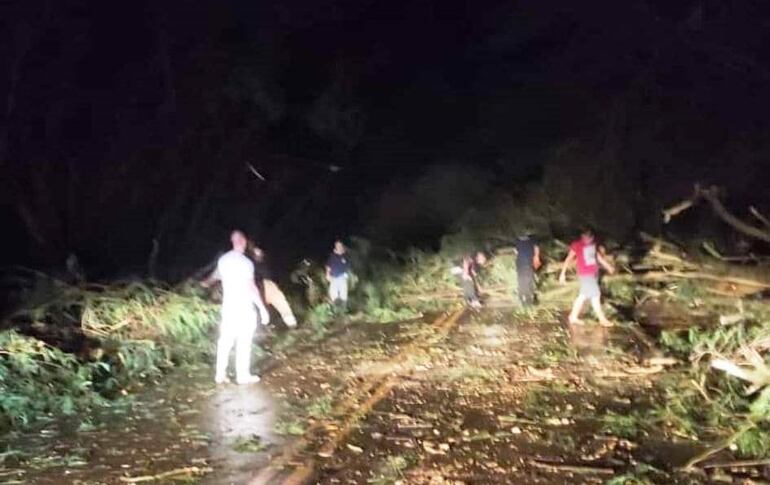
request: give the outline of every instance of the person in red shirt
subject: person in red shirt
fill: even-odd
[[[566,272],[572,261],[576,261],[577,272],[580,285],[580,291],[573,304],[568,320],[570,324],[580,324],[584,323],[579,318],[586,300],[590,300],[592,308],[602,326],[612,326],[611,322],[606,318],[601,306],[601,294],[598,279],[600,265],[610,274],[614,273],[614,268],[606,259],[603,251],[597,247],[593,231],[585,228],[581,233],[580,238],[572,243],[568,254],[563,263],[559,279],[560,284],[566,284]]]

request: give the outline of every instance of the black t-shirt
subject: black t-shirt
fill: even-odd
[[[533,260],[535,253],[535,242],[529,237],[520,237],[515,244],[515,247],[517,251],[517,259],[516,261],[517,267],[526,268],[532,268]]]
[[[332,253],[329,257],[326,264],[329,268],[332,277],[336,277],[341,276],[349,272],[349,265],[348,260],[345,254]]]
[[[259,281],[267,279],[271,279],[271,273],[269,268],[266,262],[263,261],[259,262],[254,262],[254,268],[255,280]]]

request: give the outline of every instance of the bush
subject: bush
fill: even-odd
[[[757,319],[748,318],[744,321],[728,326],[720,326],[707,329],[694,327],[678,333],[662,332],[661,341],[662,345],[674,354],[693,362],[688,372],[690,379],[676,385],[663,386],[667,402],[658,410],[661,419],[684,434],[700,439],[730,436],[738,455],[745,457],[763,457],[770,453],[770,387],[748,395],[744,382],[711,368],[712,358],[727,359],[750,369],[749,364],[768,367],[767,343],[770,339],[770,322],[765,315],[759,314]]]
[[[94,286],[86,288],[64,287],[45,302],[38,302],[34,308],[16,312],[10,323],[25,322],[56,330],[58,335],[84,335],[91,344],[98,341],[99,347],[80,354],[66,352],[36,337],[24,335],[15,329],[0,331],[0,431],[29,425],[47,415],[80,413],[106,402],[107,398],[121,395],[133,386],[157,377],[174,365],[194,362],[210,355],[214,347],[208,333],[216,320],[217,305],[207,302],[192,288],[184,288],[178,291],[136,283],[108,287]],[[63,318],[60,311],[66,307],[69,313]],[[69,325],[68,333],[62,333],[64,325]]]

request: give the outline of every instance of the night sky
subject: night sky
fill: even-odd
[[[162,264],[178,270],[205,263],[225,244],[228,229],[241,226],[285,262],[325,251],[333,237],[360,234],[397,247],[432,244],[453,228],[453,216],[490,202],[475,194],[514,194],[527,184],[547,184],[559,148],[576,145],[583,160],[595,160],[611,146],[626,186],[660,205],[678,198],[695,179],[720,182],[738,202],[766,203],[770,61],[770,17],[763,2],[631,0],[626,2],[405,0],[300,1],[194,0],[112,2],[79,0],[2,2],[0,18],[0,175],[4,179],[0,217],[9,247],[1,263],[55,267],[72,251],[98,276],[140,271],[155,237],[160,243]],[[440,194],[424,202],[425,179],[454,172],[467,183],[435,190]],[[247,163],[267,179],[257,179]]]

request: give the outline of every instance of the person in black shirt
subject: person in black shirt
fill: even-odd
[[[329,298],[338,310],[343,312],[347,310],[348,290],[348,281],[350,269],[345,247],[341,239],[334,242],[334,248],[332,253],[327,260],[326,267],[326,278],[329,283]]]
[[[516,265],[518,285],[518,293],[521,303],[526,306],[531,305],[535,303],[535,271],[541,266],[540,255],[540,250],[537,244],[533,240],[530,233],[528,232],[523,235],[519,236],[515,244],[515,248],[517,256],[516,261]]]

